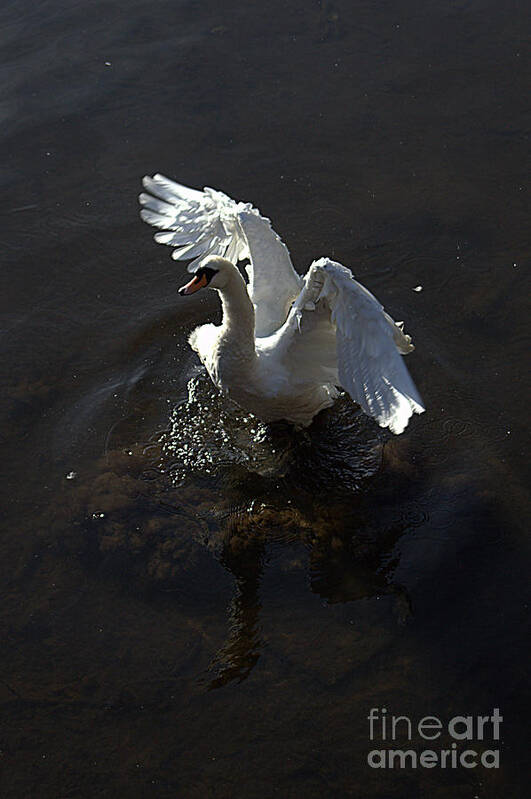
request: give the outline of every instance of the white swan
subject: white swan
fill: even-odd
[[[218,290],[224,308],[222,325],[207,324],[193,330],[189,343],[198,354],[214,383],[237,403],[266,422],[283,419],[306,427],[320,410],[333,404],[340,386],[380,425],[399,435],[405,428],[412,414],[424,412],[423,402],[400,356],[413,350],[410,337],[404,334],[401,323],[395,323],[372,294],[355,280],[349,269],[325,257],[313,262],[303,278],[295,272],[287,249],[267,220],[249,204],[235,202],[223,193],[210,188],[198,192],[158,175],[142,179],[147,192],[139,195],[142,219],[163,230],[155,234],[155,241],[175,247],[173,259],[194,259],[187,269],[195,275],[178,293],[187,296],[206,286]],[[246,258],[251,262],[245,267],[250,281],[246,283],[235,263]]]

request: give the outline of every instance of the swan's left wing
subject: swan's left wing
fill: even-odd
[[[255,307],[255,332],[257,336],[267,336],[276,330],[285,322],[290,305],[301,290],[302,280],[293,267],[287,248],[272,228],[270,222],[248,203],[236,202],[222,192],[207,187],[203,191],[193,190],[157,174],[142,180],[146,191],[139,196],[142,220],[164,231],[155,234],[155,241],[174,247],[172,257],[177,260],[194,259],[187,269],[193,272],[201,260],[209,255],[221,255],[234,263],[248,258],[251,264],[246,267],[249,278],[249,294]]]
[[[303,380],[305,368],[309,368],[313,380],[317,371],[324,382],[334,382],[347,391],[355,402],[382,427],[387,427],[395,434],[403,432],[412,414],[424,412],[424,404],[401,357],[414,349],[409,336],[405,335],[400,324],[394,322],[374,296],[354,279],[349,269],[325,257],[313,263],[304,279],[305,285],[293,306],[277,341],[287,367]]]

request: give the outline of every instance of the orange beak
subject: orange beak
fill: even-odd
[[[200,277],[195,276],[189,282],[178,290],[179,295],[189,295],[194,293],[207,285],[207,278],[205,274]]]

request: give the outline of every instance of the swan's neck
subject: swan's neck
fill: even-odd
[[[248,294],[245,282],[239,271],[236,269],[224,288],[218,290],[221,298],[223,314],[222,327],[220,339],[226,345],[239,350],[240,354],[254,355],[255,351],[254,335],[255,331],[255,318],[254,309]]]

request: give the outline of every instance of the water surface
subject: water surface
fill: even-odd
[[[488,0],[415,3],[258,3],[162,2],[29,3],[6,2],[0,12],[2,153],[2,428],[5,440],[1,550],[0,758],[2,797],[348,797],[464,799],[524,795],[528,599],[526,336],[528,281],[528,53],[524,46],[525,6]],[[300,272],[322,254],[345,262],[413,336],[417,349],[407,362],[429,409],[398,438],[381,431],[343,397],[302,435],[283,425],[268,427],[217,397],[186,344],[192,326],[220,316],[213,292],[183,299],[175,293],[185,274],[137,217],[141,175],[158,171],[193,186],[211,185],[259,207],[283,237]],[[367,766],[369,708],[420,717],[502,713],[501,769],[375,771]]]

